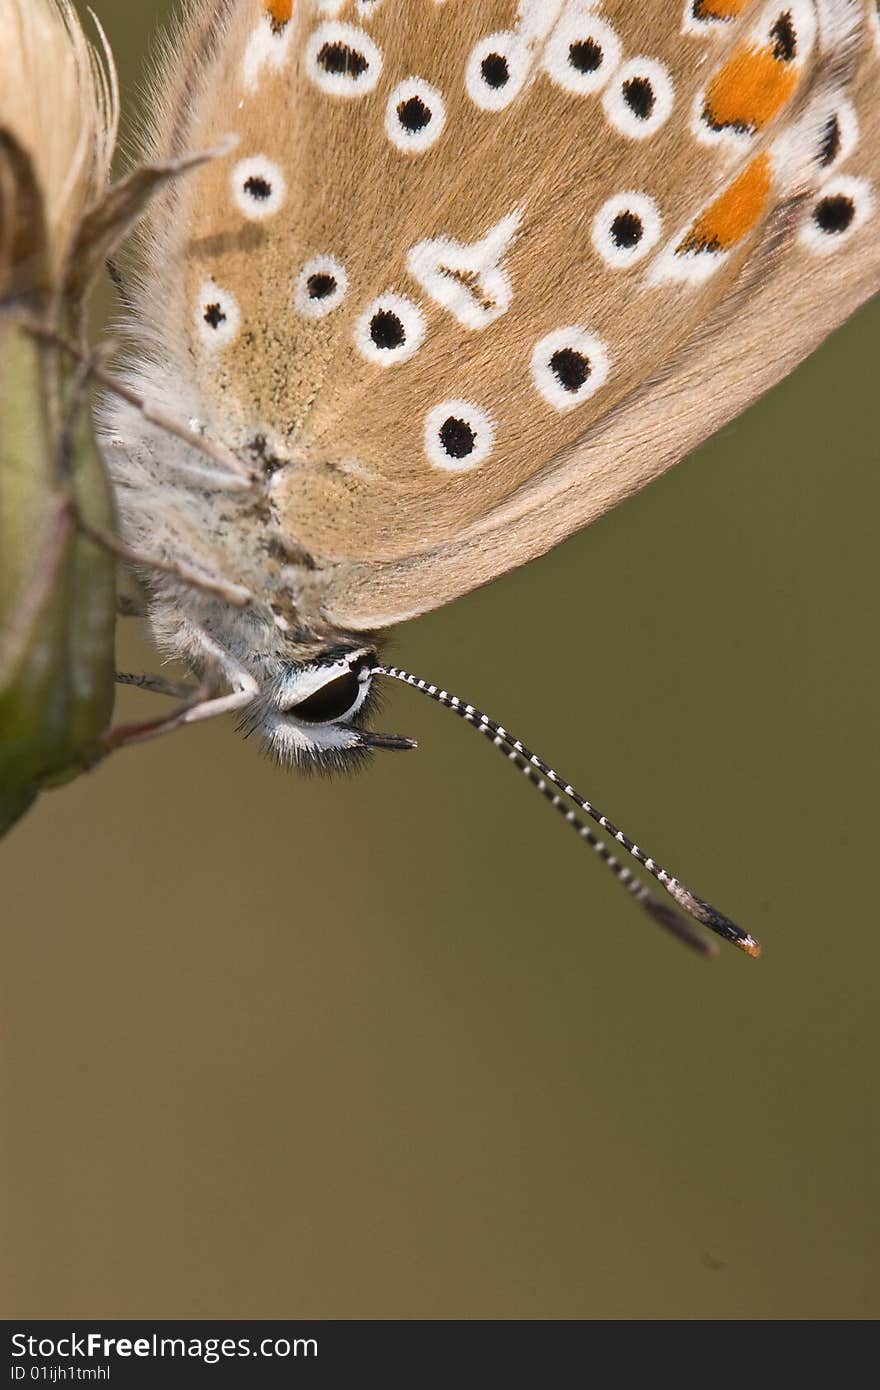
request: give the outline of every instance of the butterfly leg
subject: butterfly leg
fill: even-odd
[[[199,688],[182,682],[176,682],[162,676],[145,673],[134,673],[116,672],[115,677],[116,683],[137,688],[151,693],[163,695],[182,701],[187,701]]]
[[[88,524],[78,514],[76,523],[81,532],[89,539],[128,563],[140,569],[157,571],[177,580],[188,587],[196,589],[214,598],[219,598],[237,608],[248,608],[254,601],[254,597],[248,589],[218,576],[209,576],[186,565],[135,549],[109,531]]]
[[[105,755],[122,748],[163,736],[187,725],[241,710],[252,701],[257,692],[256,682],[251,686],[239,688],[225,695],[216,694],[217,687],[206,682],[194,689],[192,696],[168,716],[154,720],[116,726],[108,732],[102,741],[102,754]]]
[[[110,730],[101,742],[104,755],[121,748],[162,736],[184,726],[244,709],[259,694],[259,687],[253,676],[194,623],[187,623],[187,629],[194,646],[201,650],[205,665],[204,675],[198,686],[190,688],[187,696],[179,706],[165,717],[149,721],[119,725]],[[172,682],[164,683],[161,678],[143,677],[142,681],[156,681],[154,688],[163,687],[158,693],[176,694],[180,690]],[[224,684],[233,687],[226,694],[220,693]],[[139,684],[138,678],[123,683]]]
[[[71,496],[66,503],[80,533],[95,544],[138,568],[164,573],[184,584],[240,608],[248,607],[255,601],[250,591],[219,576],[206,575],[180,562],[171,561],[159,556],[138,551],[119,538],[114,532],[86,520]],[[82,355],[77,351],[77,369],[72,402],[67,414],[59,449],[59,456],[64,474],[68,473],[74,454],[76,425],[86,402],[90,378],[96,375],[102,380],[96,357]],[[57,343],[64,348],[68,346],[65,340],[58,338]],[[48,340],[57,341],[51,334]]]
[[[208,460],[213,468],[177,464],[205,484],[217,490],[248,490],[257,485],[258,476],[230,450],[183,424],[153,405],[105,368],[103,362],[109,351],[107,347],[95,353],[87,353],[77,343],[36,320],[23,316],[18,321],[23,330],[43,342],[49,342],[79,363],[87,379],[97,382],[112,394],[126,401],[146,422],[179,439]]]

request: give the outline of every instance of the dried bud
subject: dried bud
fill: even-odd
[[[112,709],[115,559],[83,536],[78,518],[113,531],[113,501],[92,432],[87,376],[53,337],[59,328],[80,328],[82,296],[96,262],[84,255],[84,229],[106,203],[109,167],[116,140],[118,109],[115,73],[107,45],[101,58],[88,42],[68,0],[0,0],[0,489],[0,834],[20,816],[41,788],[73,775],[92,761]]]
[[[104,198],[117,136],[119,108],[115,67],[101,30],[101,54],[87,40],[69,0],[0,0],[0,221],[0,300],[62,290],[76,254],[82,223]]]

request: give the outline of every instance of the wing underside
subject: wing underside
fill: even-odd
[[[233,132],[238,147],[164,202],[153,219],[144,301],[145,332],[204,400],[207,428],[236,448],[259,448],[281,465],[274,493],[277,524],[317,563],[325,616],[345,627],[376,627],[433,607],[540,554],[657,476],[777,381],[878,287],[880,254],[875,207],[880,145],[880,39],[875,0],[690,0],[680,3],[382,0],[369,4],[273,0],[197,4],[186,38],[194,59],[167,90],[162,146],[209,147]],[[186,343],[169,342],[165,323],[175,315],[188,326]]]

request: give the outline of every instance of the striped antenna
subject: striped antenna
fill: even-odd
[[[597,824],[660,884],[686,915],[755,958],[761,954],[761,947],[755,939],[712,905],[695,894],[647,854],[552,768],[504,728],[472,705],[400,668],[377,665],[370,670],[372,675],[390,677],[421,691],[443,706],[452,710],[486,736],[514,763],[565,818],[653,919],[688,945],[708,955],[716,954],[714,946],[669,904],[655,897],[626,866],[620,863],[605,844],[564,801],[564,796]]]

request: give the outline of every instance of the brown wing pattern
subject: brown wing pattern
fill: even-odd
[[[544,551],[664,470],[786,372],[876,287],[880,270],[875,188],[880,158],[876,0],[690,0],[686,3],[424,0],[228,0],[203,3],[190,24],[189,43],[199,56],[169,92],[163,142],[193,147],[236,133],[236,152],[206,170],[154,219],[154,275],[190,332],[179,370],[193,374],[211,429],[239,448],[256,448],[284,463],[274,491],[276,518],[288,535],[314,555],[326,579],[326,614],[344,626],[375,626],[432,607]]]

